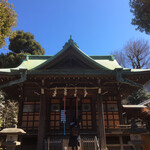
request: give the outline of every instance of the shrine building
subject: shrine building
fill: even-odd
[[[10,96],[17,100],[19,103],[18,128],[21,128],[25,130],[27,134],[21,137],[22,145],[21,150],[59,150],[63,150],[67,147],[70,134],[70,123],[76,121],[79,123],[80,133],[83,149],[88,150],[89,145],[85,149],[87,143],[87,145],[93,142],[93,144],[89,150],[96,150],[99,146],[101,150],[131,150],[135,147],[131,140],[131,133],[129,128],[126,128],[127,122],[124,116],[124,110],[121,104],[121,100],[126,98],[130,94],[138,89],[143,87],[144,84],[150,80],[150,70],[124,68],[120,66],[113,56],[89,56],[79,49],[76,43],[70,38],[63,47],[63,49],[53,56],[27,55],[26,58],[21,65],[16,68],[0,69],[0,88]],[[141,136],[145,134],[149,134],[149,131],[142,133],[135,133]]]

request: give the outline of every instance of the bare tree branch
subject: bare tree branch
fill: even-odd
[[[127,67],[125,59],[126,59],[123,52],[119,51],[118,51],[111,52],[112,56],[113,54],[115,58],[122,67]]]
[[[141,39],[143,40],[132,40],[128,42],[124,48],[125,53],[127,56],[127,60],[128,58],[129,62],[131,62],[132,67],[137,69],[142,68],[147,68],[147,65],[149,61],[150,55],[149,47],[148,42],[148,41]]]
[[[115,56],[115,57],[119,64],[123,67],[127,67],[131,68],[131,67],[135,69],[146,68],[150,68],[150,48],[148,43],[149,42],[143,39],[139,39],[141,40],[131,40],[124,46],[123,50],[119,51],[115,51],[111,53]]]

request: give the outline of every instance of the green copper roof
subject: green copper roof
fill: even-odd
[[[43,66],[51,61],[56,58],[57,58],[57,55],[59,54],[57,54],[53,56],[37,56],[31,55],[27,56],[28,58],[23,61],[21,65],[16,68],[13,69],[26,68],[28,70],[37,69],[40,67],[38,66]],[[95,62],[95,63],[100,65],[100,67],[107,68],[109,70],[113,70],[117,68],[122,68],[117,62],[114,58],[113,60],[109,58],[113,57],[111,56],[96,56],[98,58],[94,59],[96,57],[94,56],[95,57],[91,56],[88,56],[88,59],[90,59],[90,61]]]
[[[50,57],[51,59],[51,56],[47,57],[49,56],[33,56],[31,55],[29,56],[30,55],[26,56],[26,60],[24,60],[22,64],[16,68],[26,68],[27,70],[31,70],[40,65],[47,61]]]
[[[122,68],[118,63],[116,60],[111,60],[113,61],[106,59],[98,59],[100,60],[95,60],[96,62],[104,66],[107,66],[108,69],[113,70],[117,68]]]
[[[19,65],[19,66],[15,68],[5,69],[0,69],[0,72],[7,72],[16,71],[22,69],[32,70],[33,69],[39,65],[45,62],[45,60],[46,62],[48,58],[53,57],[51,56],[42,56],[38,55],[40,56],[34,55],[27,55],[25,60],[20,64],[22,65]]]
[[[71,37],[65,44],[63,47],[64,48],[55,55],[53,56],[27,56],[28,58],[29,59],[25,61],[18,67],[26,67],[28,71],[29,70],[33,70],[32,69],[36,70],[41,68],[39,67],[42,67],[47,64],[50,63],[55,60],[66,51],[67,51],[67,50],[70,46],[74,48],[72,49],[77,52],[80,56],[81,55],[90,62],[97,66],[97,67],[102,68],[105,70],[113,70],[117,68],[122,68],[117,62],[112,55],[108,56],[89,56],[85,54],[85,53],[81,51],[77,45],[72,39]]]

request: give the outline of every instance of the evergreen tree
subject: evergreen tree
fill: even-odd
[[[10,43],[9,46],[9,50],[10,50],[14,53],[16,54],[21,53],[28,53],[34,55],[44,55],[45,53],[44,47],[43,49],[40,44],[36,41],[35,42],[34,36],[35,35],[33,35],[29,32],[25,32],[22,30],[23,31],[18,30],[18,31],[13,32],[9,39]]]
[[[148,0],[130,0],[129,4],[131,8],[130,11],[133,13],[134,17],[132,20],[131,24],[132,24],[137,26],[136,30],[138,30],[142,32],[145,31],[146,34],[150,34],[150,1]]]
[[[0,68],[13,68],[19,66],[24,59],[25,59],[25,55],[43,55],[45,52],[44,47],[43,49],[39,43],[35,41],[34,37],[35,36],[28,32],[26,33],[20,30],[18,31],[13,32],[9,39],[10,40],[9,49],[12,51],[6,54],[1,53],[0,58]]]
[[[0,58],[0,68],[12,68],[16,67],[22,63],[23,59],[25,59],[25,55],[23,53],[17,54],[11,52],[6,54],[1,53]]]

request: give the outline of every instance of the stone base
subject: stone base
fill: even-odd
[[[2,146],[6,148],[6,150],[15,150],[16,146],[21,145],[21,142],[15,141],[6,141],[8,142],[4,142],[3,141]]]

